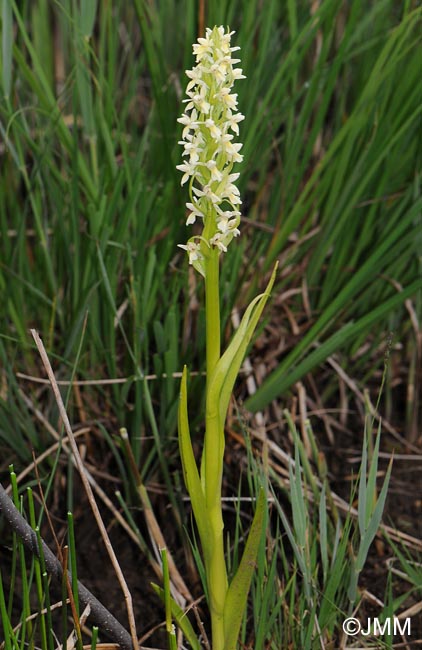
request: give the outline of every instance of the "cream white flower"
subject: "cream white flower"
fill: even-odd
[[[208,118],[204,123],[205,125],[209,130],[212,138],[217,141],[221,138],[222,134],[221,129],[217,126],[212,118]]]
[[[209,95],[207,86],[201,83],[201,84],[195,87],[198,92],[190,91],[186,93],[191,97],[187,100],[182,100],[187,104],[186,109],[187,111],[196,108],[198,112],[204,114],[208,114],[210,110],[210,103],[206,100],[208,95]]]
[[[234,235],[236,233],[237,236],[240,232],[237,228],[237,222],[235,219],[231,219],[227,216],[221,216],[218,220],[218,228],[221,233],[226,234],[230,233]]]
[[[195,130],[198,125],[197,117],[198,119],[197,111],[193,108],[191,115],[183,114],[177,121],[185,126],[182,134],[182,138],[186,137],[190,130]]]
[[[202,80],[202,71],[201,66],[197,66],[197,67],[191,70],[187,70],[185,71],[186,75],[192,80],[188,83],[186,90],[187,94],[193,86],[197,83],[201,82]]]
[[[223,177],[223,176],[217,165],[217,163],[215,160],[211,160],[206,163],[205,162],[205,166],[211,173],[211,180],[214,181],[221,181]]]
[[[236,134],[237,135],[239,135],[239,128],[238,123],[244,119],[245,119],[244,115],[240,113],[234,114],[229,109],[226,123],[230,129],[231,128]]]
[[[218,151],[226,154],[227,158],[230,162],[240,162],[243,160],[243,156],[238,153],[243,145],[240,143],[232,143],[233,135],[225,133],[222,137],[219,142]]]
[[[187,219],[186,224],[187,225],[191,225],[195,223],[197,217],[204,219],[205,215],[199,207],[198,204],[196,204],[188,202],[186,206],[190,211],[190,213]]]
[[[200,244],[193,241],[189,241],[186,245],[178,244],[178,248],[179,247],[187,251],[189,258],[189,263],[192,264],[196,261],[203,259],[202,254],[200,250]]]
[[[197,58],[197,62],[201,61],[205,57],[211,54],[213,49],[213,45],[212,41],[208,38],[210,35],[207,29],[207,38],[198,38],[198,43],[193,45],[193,52]]]
[[[197,165],[196,163],[192,163],[188,162],[190,163],[184,163],[180,165],[177,165],[176,168],[177,169],[183,172],[184,174],[182,178],[181,185],[184,185],[194,173]]]
[[[210,243],[214,246],[216,246],[222,252],[227,252],[227,246],[224,240],[224,236],[223,233],[218,232],[210,239]]]
[[[231,109],[235,109],[237,105],[237,94],[230,94],[230,88],[222,87],[214,96],[214,98],[224,103],[227,107]]]
[[[213,204],[218,206],[221,202],[221,197],[213,191],[211,186],[212,185],[208,184],[203,187],[203,190],[193,187],[193,191],[196,196],[201,197],[206,197]]]
[[[233,181],[237,180],[239,174],[230,174],[224,178],[218,189],[218,191],[221,197],[227,199],[230,204],[234,205],[238,205],[242,203],[240,196],[239,190]]]
[[[186,245],[178,245],[188,252],[189,263],[205,276],[207,258],[213,248],[225,253],[232,239],[240,234],[238,227],[241,215],[237,208],[242,203],[236,182],[240,174],[232,172],[233,164],[244,160],[240,152],[243,144],[233,141],[239,134],[239,124],[245,117],[237,111],[238,95],[232,92],[234,81],[245,78],[241,69],[233,67],[241,61],[231,55],[240,48],[231,46],[231,38],[234,32],[227,31],[221,26],[211,29],[207,28],[205,36],[193,45],[193,53],[196,59],[196,66],[186,72],[189,79],[186,90],[185,111],[177,121],[183,125],[182,139],[184,162],[176,167],[183,173],[181,184],[188,183],[190,200],[186,205],[189,211],[186,224],[194,224],[198,218],[202,220],[204,229],[202,235],[190,239]]]
[[[197,134],[193,135],[189,134],[185,136],[185,140],[178,142],[184,145],[184,149],[183,156],[188,155],[191,163],[196,162],[199,160],[204,148],[204,142],[203,138],[198,136]]]

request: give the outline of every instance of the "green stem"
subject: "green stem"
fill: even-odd
[[[212,247],[206,266],[205,290],[206,328],[206,406],[204,456],[204,481],[206,505],[213,529],[213,533],[217,531],[217,526],[222,525],[222,518],[218,516],[218,509],[221,513],[221,489],[222,459],[224,452],[224,432],[219,421],[219,409],[215,399],[211,399],[210,388],[211,377],[220,358],[220,311],[219,288],[219,260],[218,251]]]
[[[220,357],[220,310],[219,287],[219,257],[218,250],[213,248],[207,261],[205,283],[206,333],[206,361],[207,383]]]
[[[224,621],[224,607],[227,594],[228,585],[223,538],[223,525],[220,501],[218,512],[215,512],[216,517],[210,517],[213,537],[212,548],[212,553],[209,566],[207,568],[207,574],[210,603],[211,622],[212,632],[212,646],[213,650],[224,650],[225,644]]]
[[[219,284],[219,251],[213,248],[207,261],[205,282],[206,334],[207,408],[204,452],[205,456],[205,494],[209,520],[211,529],[211,552],[206,562],[206,570],[210,601],[213,650],[224,650],[224,606],[228,586],[223,537],[223,521],[221,505],[221,492],[222,466],[224,451],[224,423],[219,422],[219,411],[218,404],[209,404],[209,381],[220,358],[220,307]]]

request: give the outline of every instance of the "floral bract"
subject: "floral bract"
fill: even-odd
[[[240,61],[232,57],[232,53],[240,48],[229,46],[233,32],[226,32],[222,26],[211,29],[207,28],[205,38],[199,38],[193,49],[197,65],[186,73],[190,80],[185,91],[187,95],[185,113],[177,120],[184,126],[181,143],[184,147],[185,161],[176,168],[183,172],[182,185],[189,181],[190,201],[186,204],[189,211],[187,225],[194,224],[197,218],[202,219],[204,224],[202,236],[190,238],[187,245],[178,245],[187,251],[190,263],[205,276],[205,263],[209,250],[215,248],[224,253],[233,237],[239,234],[238,227],[241,215],[239,208],[241,202],[238,187],[234,184],[240,174],[232,173],[233,164],[244,160],[240,152],[242,144],[234,142],[234,136],[239,134],[239,122],[245,118],[237,109],[237,94],[230,93],[235,80],[244,78],[241,69],[232,67]]]

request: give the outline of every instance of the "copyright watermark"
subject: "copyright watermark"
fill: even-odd
[[[358,635],[362,627],[360,621],[356,618],[352,617],[346,618],[342,625],[344,633],[350,636],[353,636]]]
[[[384,620],[376,618],[368,618],[364,625],[356,617],[350,617],[345,619],[342,625],[344,633],[349,636],[356,636],[360,634],[364,636],[369,636],[400,635],[411,635],[411,618],[400,619],[396,617],[388,618]]]

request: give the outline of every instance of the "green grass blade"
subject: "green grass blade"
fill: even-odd
[[[91,650],[96,650],[98,638],[98,627],[94,626],[93,625],[92,631],[91,646]]]
[[[94,27],[97,11],[98,0],[81,0],[80,7],[80,30],[84,37],[91,38]]]
[[[188,641],[192,647],[193,650],[201,650],[201,646],[190,622],[186,614],[173,598],[171,598],[171,611],[172,615]],[[151,585],[155,592],[161,599],[164,603],[165,594],[163,589],[156,584],[152,583]]]
[[[265,491],[262,487],[258,495],[254,517],[239,567],[229,586],[224,607],[224,635],[225,641],[224,650],[235,650],[242,620],[246,610],[246,605],[252,576],[255,569],[257,554],[263,532],[267,505]]]
[[[255,394],[245,402],[246,408],[252,411],[263,409],[270,401],[285,391],[299,379],[329,356],[363,331],[368,331],[370,327],[379,321],[422,288],[422,280],[415,281],[399,293],[394,295],[355,322],[346,323],[340,330],[334,334],[306,356],[304,360],[294,367],[294,362],[301,356],[300,352],[316,341],[319,333],[326,323],[326,316],[313,327],[309,331],[294,350],[265,381]]]
[[[11,0],[2,0],[2,33],[1,37],[2,43],[2,82],[5,99],[8,100],[10,95],[12,78],[12,62],[13,40],[13,17],[12,4]]]
[[[2,573],[0,568],[0,616],[3,629],[5,648],[5,650],[12,650],[17,647],[16,639],[14,639],[13,629],[10,620],[7,610],[6,602],[4,593]]]
[[[167,550],[164,548],[160,550],[162,563],[163,579],[164,605],[165,607],[166,629],[168,641],[168,650],[177,650],[176,633],[172,621],[171,600],[170,581],[167,554]]]
[[[357,565],[360,571],[363,567],[368,554],[369,548],[379,529],[387,495],[388,488],[392,469],[392,460],[391,458],[386,474],[383,485],[374,508],[369,522],[360,546],[357,561]],[[369,495],[368,496],[374,498],[375,495]]]

